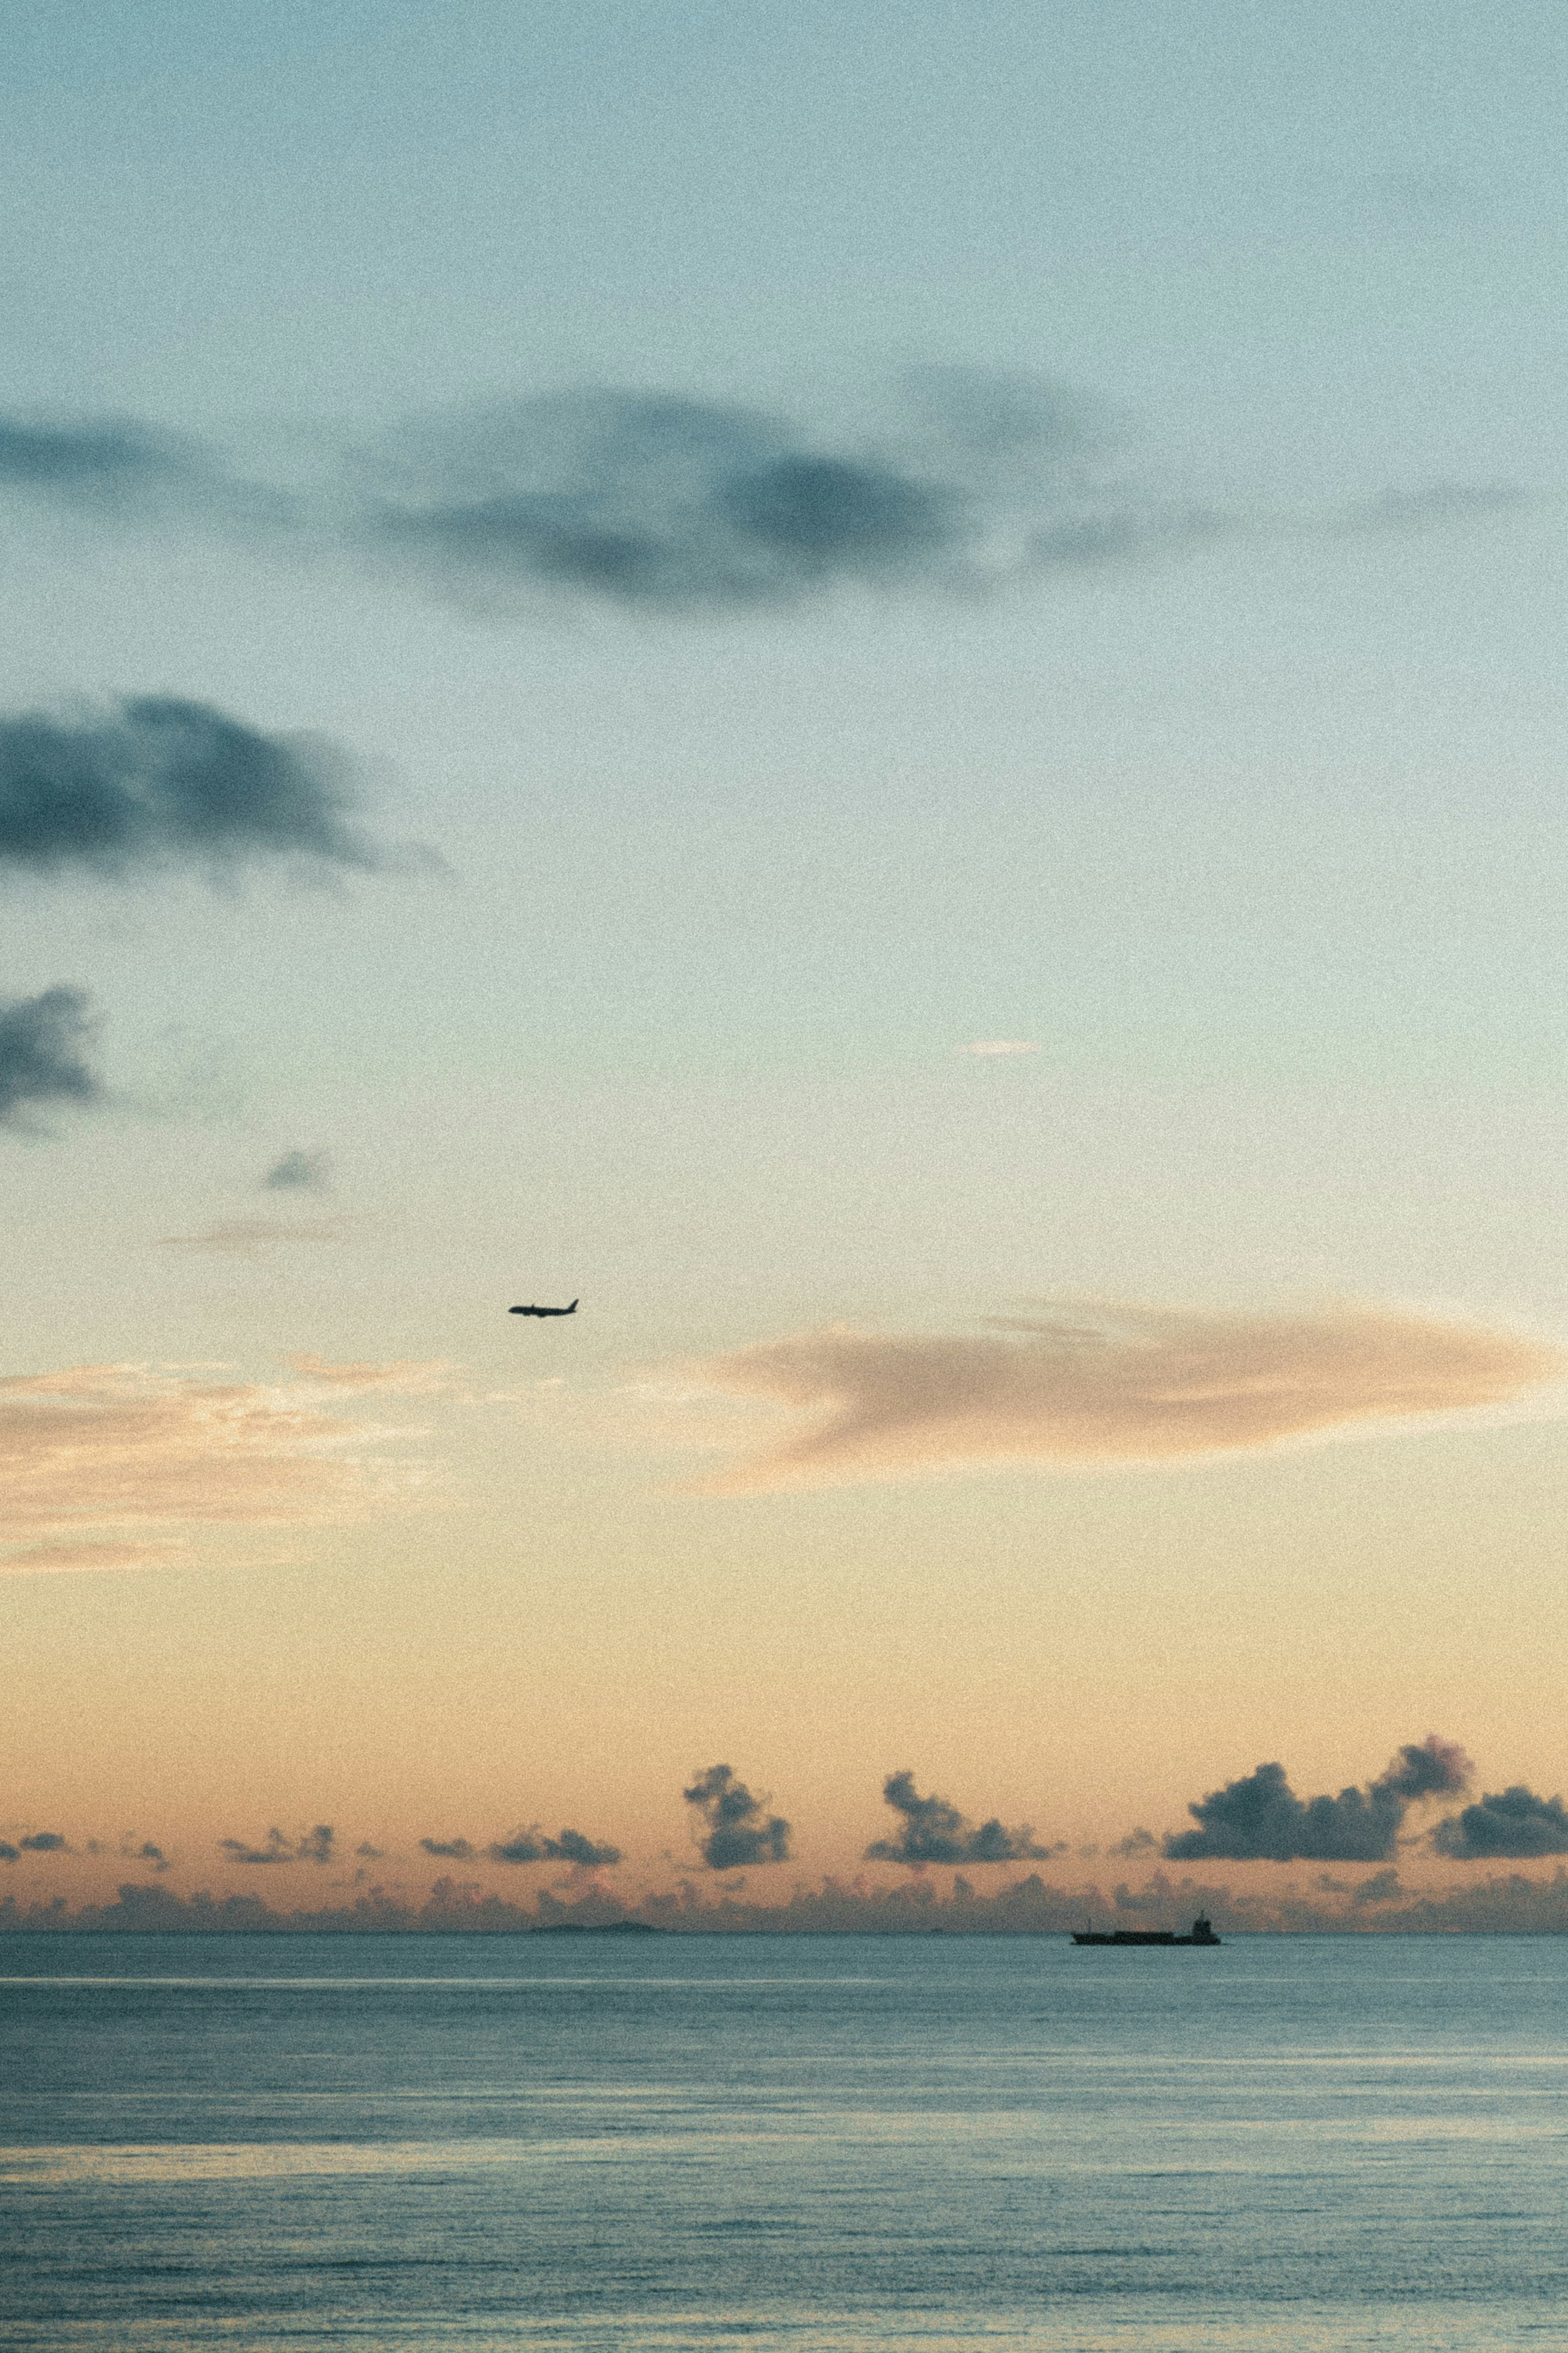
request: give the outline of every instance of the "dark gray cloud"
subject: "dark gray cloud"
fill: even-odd
[[[81,869],[118,878],[133,870],[180,862],[225,871],[250,861],[275,860],[340,869],[370,870],[384,860],[351,821],[346,761],[321,744],[266,733],[205,703],[169,697],[142,697],[97,712],[59,717],[29,712],[0,719],[0,863],[40,874]]]
[[[1135,1829],[1121,1841],[1107,1850],[1113,1856],[1127,1858],[1151,1853],[1160,1844],[1154,1834],[1143,1827]]]
[[[22,1836],[18,1841],[21,1851],[43,1853],[59,1852],[67,1849],[67,1841],[63,1834],[54,1831],[42,1831]]]
[[[0,1123],[32,1127],[34,1106],[63,1103],[89,1108],[104,1101],[106,1089],[88,1058],[100,1029],[86,991],[59,984],[31,998],[0,1000]]]
[[[426,1837],[419,1840],[418,1844],[423,1852],[433,1857],[463,1861],[468,1861],[474,1857],[476,1851],[470,1842],[461,1837],[444,1841]]]
[[[201,445],[132,420],[70,421],[47,418],[37,421],[0,417],[0,486],[118,513],[129,507],[158,502],[216,480],[215,469]]]
[[[788,1860],[789,1821],[766,1813],[769,1799],[754,1797],[726,1763],[709,1767],[682,1793],[686,1802],[694,1808],[707,1831],[700,1840],[700,1851],[709,1868],[722,1871]]]
[[[20,1851],[16,1846],[7,1841],[0,1841],[0,1862],[15,1862],[20,1859]]]
[[[1163,1852],[1169,1859],[1293,1860],[1298,1858],[1326,1862],[1384,1862],[1393,1854],[1408,1806],[1431,1797],[1456,1794],[1466,1787],[1471,1768],[1463,1750],[1432,1734],[1425,1743],[1402,1746],[1385,1774],[1364,1789],[1353,1787],[1303,1801],[1290,1790],[1283,1765],[1269,1762],[1188,1807],[1199,1828],[1166,1838]]]
[[[353,1851],[357,1858],[369,1861],[384,1859],[384,1851],[376,1848],[367,1841],[359,1843]]]
[[[541,1835],[536,1825],[527,1830],[519,1830],[508,1841],[493,1842],[486,1851],[491,1860],[516,1864],[549,1860],[587,1868],[617,1863],[621,1859],[621,1851],[610,1844],[595,1842],[575,1830],[563,1827],[558,1839]]]
[[[657,610],[735,609],[800,600],[833,588],[971,585],[1033,567],[1031,533],[1037,509],[1073,496],[1083,434],[1080,405],[1051,386],[951,375],[921,379],[890,435],[816,434],[762,410],[605,388],[533,397],[486,414],[431,422],[366,455],[364,526],[384,550],[445,590],[504,601],[510,594],[570,594]]]
[[[1432,1841],[1438,1852],[1455,1859],[1503,1858],[1522,1859],[1568,1853],[1568,1813],[1561,1798],[1542,1799],[1522,1785],[1513,1785],[1498,1794],[1484,1794],[1479,1802],[1464,1809],[1460,1814],[1436,1825]]]
[[[306,1862],[324,1866],[335,1860],[335,1832],[331,1825],[318,1824],[294,1840],[288,1839],[275,1825],[269,1830],[266,1842],[260,1846],[230,1837],[218,1841],[220,1847],[236,1862],[249,1866],[275,1865]]]
[[[961,369],[912,370],[874,419],[810,425],[763,408],[602,385],[524,396],[492,409],[431,419],[343,457],[339,480],[286,484],[245,478],[223,453],[129,419],[0,418],[0,490],[113,522],[176,522],[315,553],[365,553],[444,596],[493,611],[571,598],[649,611],[717,613],[796,603],[846,588],[967,593],[1036,577],[1144,561],[1220,536],[1258,541],[1468,525],[1526,497],[1510,485],[1445,483],[1392,491],[1344,510],[1279,515],[1193,503],[1119,467],[1100,404],[1047,380]]]
[[[329,1187],[331,1166],[329,1155],[323,1151],[295,1148],[286,1152],[268,1171],[262,1180],[262,1189],[283,1190],[325,1190]]]
[[[902,1771],[892,1774],[884,1784],[883,1799],[901,1817],[901,1828],[896,1840],[876,1841],[866,1849],[866,1859],[886,1860],[916,1866],[936,1863],[997,1862],[1042,1858],[1047,1851],[1034,1842],[1033,1831],[1027,1827],[1009,1831],[994,1818],[974,1828],[953,1807],[935,1795],[921,1799],[916,1791],[911,1772]]]

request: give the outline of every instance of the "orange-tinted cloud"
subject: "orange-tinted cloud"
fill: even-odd
[[[194,1234],[160,1237],[158,1246],[196,1254],[235,1256],[254,1261],[266,1258],[279,1247],[297,1242],[319,1243],[341,1240],[346,1229],[343,1219],[333,1218],[285,1219],[273,1217],[222,1219]]]
[[[1562,1351],[1514,1334],[1382,1306],[1348,1305],[1296,1314],[1234,1314],[1129,1307],[1052,1311],[1014,1319],[980,1336],[876,1335],[839,1326],[744,1348],[707,1361],[700,1374],[712,1388],[783,1406],[798,1419],[776,1444],[702,1482],[709,1492],[736,1493],[888,1476],[945,1466],[1021,1461],[1060,1462],[1160,1461],[1258,1446],[1335,1427],[1497,1405],[1568,1368]]]
[[[97,1366],[0,1379],[0,1546],[11,1546],[0,1567],[23,1571],[142,1565],[169,1557],[165,1545],[144,1540],[144,1532],[195,1524],[278,1524],[359,1518],[383,1500],[405,1497],[420,1466],[389,1451],[401,1432],[365,1427],[325,1408],[318,1381],[308,1379],[270,1386],[126,1366]]]
[[[291,1370],[305,1380],[346,1393],[377,1390],[408,1394],[426,1394],[445,1388],[457,1368],[451,1360],[330,1361],[310,1354],[294,1354],[286,1359]]]

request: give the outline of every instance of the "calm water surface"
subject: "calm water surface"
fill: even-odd
[[[0,1935],[0,2343],[50,2353],[255,2353],[359,2346],[393,2353],[523,2348],[908,2353],[1016,2347],[1131,2353],[1328,2353],[1328,2348],[1545,2348],[1568,2342],[1568,1939],[1247,1939],[1208,1951],[1104,1952],[1038,1939],[48,1936]]]

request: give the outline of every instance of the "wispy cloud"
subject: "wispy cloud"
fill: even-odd
[[[1363,1790],[1356,1786],[1303,1801],[1290,1790],[1283,1766],[1269,1762],[1188,1807],[1199,1828],[1167,1838],[1163,1850],[1167,1858],[1342,1862],[1382,1862],[1392,1856],[1409,1807],[1436,1797],[1457,1794],[1466,1787],[1472,1768],[1462,1749],[1433,1734],[1423,1743],[1402,1746],[1385,1773]]]
[[[395,1499],[405,1507],[421,1476],[421,1465],[395,1451],[403,1432],[364,1426],[327,1407],[316,1384],[293,1381],[269,1386],[127,1366],[89,1366],[0,1379],[0,1571],[149,1565],[168,1557],[163,1544],[144,1542],[142,1530],[179,1527],[356,1520]]]
[[[1520,1335],[1391,1307],[1350,1305],[1298,1314],[1208,1313],[1136,1306],[1055,1309],[1007,1320],[983,1336],[878,1335],[839,1326],[742,1348],[690,1369],[690,1377],[721,1391],[777,1405],[797,1419],[779,1443],[703,1482],[708,1492],[736,1493],[1009,1461],[1066,1463],[1163,1461],[1261,1446],[1315,1431],[1496,1405],[1563,1371],[1563,1352]]]
[[[158,510],[215,486],[221,478],[205,445],[132,419],[85,419],[47,416],[0,417],[0,487],[114,515]]]
[[[61,984],[28,999],[0,1000],[0,1124],[34,1129],[37,1106],[90,1108],[105,1101],[106,1090],[89,1058],[100,1027],[86,991]]]
[[[248,1866],[283,1865],[306,1862],[321,1867],[335,1860],[335,1835],[331,1825],[320,1824],[289,1839],[275,1826],[270,1829],[264,1842],[255,1843],[231,1837],[218,1841],[219,1847],[234,1862]]]
[[[314,1219],[255,1218],[219,1219],[192,1234],[159,1237],[157,1246],[200,1255],[231,1256],[256,1261],[264,1261],[279,1249],[297,1243],[320,1244],[342,1240],[349,1228],[342,1218],[324,1217]]]
[[[514,1831],[509,1839],[490,1844],[486,1852],[490,1860],[509,1864],[521,1864],[545,1861],[568,1863],[578,1869],[589,1870],[619,1862],[622,1852],[612,1844],[595,1841],[574,1829],[563,1828],[557,1839],[541,1835],[537,1825]]]
[[[406,1394],[430,1394],[448,1387],[458,1368],[453,1360],[387,1360],[331,1361],[310,1354],[294,1354],[285,1361],[305,1381],[344,1393],[380,1391]]]
[[[1034,1842],[1032,1828],[1007,1831],[996,1818],[973,1827],[951,1803],[936,1796],[919,1797],[911,1772],[902,1771],[892,1774],[884,1784],[883,1798],[901,1819],[897,1838],[875,1841],[866,1849],[866,1860],[886,1860],[919,1868],[931,1864],[1004,1862],[1043,1858],[1048,1851]]]
[[[17,1547],[0,1558],[0,1572],[36,1573],[107,1570],[178,1565],[190,1557],[190,1545],[174,1539],[162,1541],[90,1540],[49,1542]]]
[[[960,595],[1155,561],[1200,543],[1464,526],[1528,495],[1506,484],[1417,483],[1332,512],[1279,515],[1185,497],[1152,467],[1131,466],[1103,402],[1050,380],[954,368],[910,370],[870,414],[796,417],[763,407],[600,385],[520,396],[483,410],[448,411],[342,455],[335,480],[289,484],[245,479],[224,452],[133,420],[0,417],[0,491],[108,524],[196,525],[303,552],[348,550],[468,608],[504,615],[570,601],[699,617],[805,603],[844,592]]]
[[[295,1148],[285,1153],[267,1171],[261,1181],[263,1189],[277,1191],[327,1190],[331,1181],[331,1161],[326,1151]]]

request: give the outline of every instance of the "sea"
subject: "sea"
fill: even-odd
[[[306,2353],[353,2346],[386,2353],[1326,2353],[1352,2348],[1435,2353],[1568,2346],[1568,1937],[1229,1936],[1218,1949],[1101,1950],[1037,1936],[679,1935],[139,1936],[0,1935],[0,2341],[9,2353]]]

